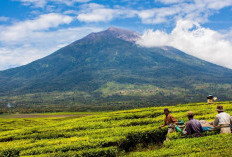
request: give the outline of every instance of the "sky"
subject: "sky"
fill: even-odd
[[[132,0],[116,0],[112,1],[108,0],[0,0],[0,70],[3,70],[27,64],[33,61],[46,56],[63,47],[87,35],[92,32],[96,32],[104,30],[112,26],[132,30],[140,33],[142,37],[136,44],[147,47],[166,46],[172,46],[189,54],[210,62],[232,69],[232,0]]]

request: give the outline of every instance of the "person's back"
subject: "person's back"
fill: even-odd
[[[231,133],[231,130],[230,125],[232,124],[232,120],[230,115],[225,112],[224,113],[223,106],[220,105],[218,106],[217,107],[218,114],[217,114],[215,119],[214,121],[209,124],[211,124],[215,126],[218,126],[220,129],[220,133],[223,134],[227,133]]]
[[[222,112],[218,114],[217,113],[216,118],[218,118],[218,125],[230,125],[231,121],[230,123],[231,119],[231,116],[225,112]]]
[[[192,135],[196,137],[202,136],[203,130],[201,123],[197,120],[192,117],[194,116],[192,112],[189,112],[187,116],[188,116],[189,120],[186,124],[186,129],[187,135]]]

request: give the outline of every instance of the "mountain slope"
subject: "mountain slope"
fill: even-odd
[[[0,72],[0,91],[1,95],[12,94],[31,93],[61,91],[69,91],[76,90],[86,92],[98,99],[105,89],[110,88],[108,83],[113,83],[113,89],[115,92],[108,95],[101,99],[106,100],[113,95],[118,96],[113,100],[130,100],[134,94],[134,90],[145,90],[145,93],[149,92],[147,86],[152,86],[152,91],[157,88],[157,92],[148,95],[153,97],[158,93],[162,95],[172,95],[176,89],[179,95],[187,92],[192,93],[196,97],[197,85],[202,84],[210,84],[210,91],[216,91],[217,95],[218,88],[212,88],[211,84],[232,84],[232,70],[203,61],[171,47],[166,47],[146,48],[135,44],[135,40],[139,39],[139,35],[133,32],[116,28],[109,28],[108,30],[97,33],[93,33],[80,40],[76,41],[48,56],[24,66]],[[125,99],[126,94],[119,94],[122,92],[129,93],[129,98]],[[133,85],[133,88],[128,89],[127,85]]]

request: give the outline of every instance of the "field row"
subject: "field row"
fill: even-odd
[[[151,144],[161,143],[166,139],[167,128],[159,129],[158,128],[163,122],[164,117],[163,112],[164,107],[153,107],[147,108],[95,114],[83,117],[55,118],[0,118],[0,156],[29,156],[33,155],[38,156],[46,156],[47,153],[50,156],[120,156],[134,150],[139,145],[143,147],[146,147]],[[229,101],[212,105],[207,105],[204,103],[170,106],[169,108],[177,119],[187,121],[186,113],[191,110],[196,114],[196,118],[209,121],[213,120],[216,114],[215,108],[217,104],[223,104],[227,112],[232,114],[232,107]],[[165,156],[165,149],[173,149],[175,145],[179,145],[179,147],[185,149],[184,139],[178,139],[164,144],[164,148],[160,149],[161,156]],[[137,156],[148,154],[153,154],[153,152],[143,152],[131,154]],[[215,135],[204,137],[210,139]],[[191,144],[191,139],[187,139]],[[154,153],[158,154],[155,149]],[[190,147],[188,154],[191,149]]]

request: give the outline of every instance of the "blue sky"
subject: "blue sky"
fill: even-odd
[[[43,57],[68,44],[92,32],[100,31],[112,26],[124,28],[136,31],[142,35],[141,39],[136,43],[148,47],[169,45],[177,48],[189,54],[225,67],[232,68],[232,0],[149,0],[145,1],[141,0],[118,0],[116,1],[102,0],[11,0],[0,1],[0,71],[9,68],[26,64]]]

